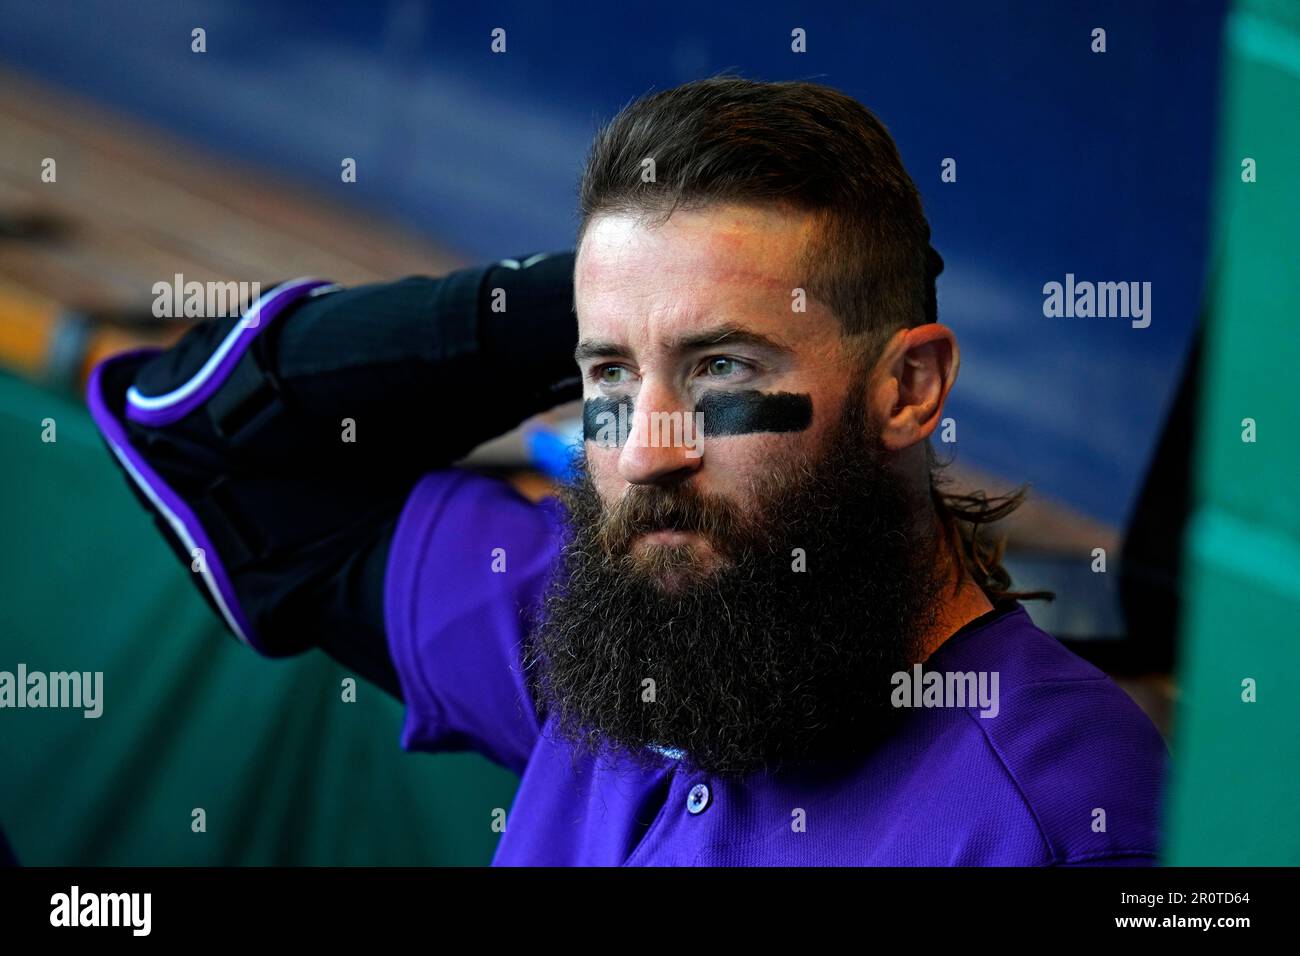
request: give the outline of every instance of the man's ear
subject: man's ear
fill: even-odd
[[[937,323],[930,323],[898,331],[884,348],[872,379],[871,403],[880,427],[880,441],[889,451],[900,451],[926,439],[939,424],[944,403],[957,376],[960,355],[956,337],[950,329]]]

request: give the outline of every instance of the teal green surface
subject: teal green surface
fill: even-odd
[[[1228,22],[1225,97],[1217,189],[1218,282],[1212,291],[1197,464],[1197,505],[1186,543],[1187,565],[1180,701],[1175,724],[1176,771],[1169,805],[1167,862],[1177,865],[1300,865],[1300,444],[1300,402],[1296,393],[1300,364],[1300,104],[1300,5],[1259,0],[1239,4]],[[1257,160],[1258,182],[1241,182],[1241,162],[1246,156]],[[1256,442],[1242,441],[1244,419],[1255,420]],[[1256,682],[1256,703],[1243,701],[1243,680]]]
[[[341,686],[348,673],[319,651],[280,661],[265,660],[237,643],[217,622],[125,484],[80,402],[0,372],[0,582],[0,671],[103,671],[103,716],[87,720],[79,710],[0,708],[0,824],[23,864],[36,865],[442,865],[486,865],[495,849],[492,810],[509,807],[518,778],[473,754],[409,755],[399,748],[402,705],[359,679],[356,703],[344,703]],[[193,808],[206,810],[206,833],[191,831]],[[41,441],[44,418],[56,421],[56,442]]]

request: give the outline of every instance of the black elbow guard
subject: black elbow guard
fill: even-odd
[[[406,496],[421,472],[445,466],[534,413],[578,393],[574,372],[571,252],[463,270],[438,279],[420,277],[344,290],[320,280],[302,279],[280,285],[259,299],[245,317],[210,320],[192,328],[169,350],[142,350],[111,357],[94,369],[87,390],[92,415],[133,490],[198,584],[200,592],[238,638],[265,655],[291,654],[360,631],[383,634],[383,571],[388,541]]]

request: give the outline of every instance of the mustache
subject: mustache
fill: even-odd
[[[616,502],[605,510],[596,529],[596,541],[609,556],[616,557],[627,555],[635,539],[641,535],[659,531],[672,531],[694,533],[707,538],[722,550],[730,550],[735,543],[752,536],[752,524],[736,506],[725,497],[705,494],[684,485],[670,488],[643,486],[633,486]]]

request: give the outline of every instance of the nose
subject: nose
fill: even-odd
[[[636,399],[631,428],[620,454],[618,468],[620,475],[630,484],[666,484],[686,479],[703,465],[701,436],[696,430],[693,411],[684,405],[672,389],[643,380]]]

